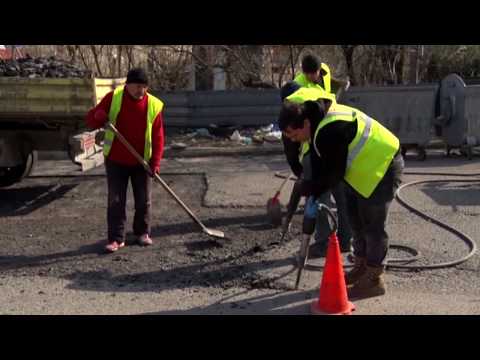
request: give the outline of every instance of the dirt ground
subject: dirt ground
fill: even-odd
[[[165,160],[162,169],[164,179],[207,225],[225,232],[228,238],[218,240],[201,233],[184,212],[159,186],[155,187],[152,237],[155,243],[152,247],[143,248],[136,245],[130,231],[133,214],[133,197],[129,189],[127,247],[112,255],[105,255],[102,250],[106,240],[106,181],[102,167],[81,176],[68,161],[44,161],[30,178],[9,188],[0,189],[0,289],[4,295],[0,301],[0,313],[7,314],[246,314],[309,314],[309,304],[317,297],[323,259],[311,261],[320,268],[306,271],[299,291],[292,291],[295,277],[294,254],[298,250],[301,216],[295,216],[291,235],[283,242],[279,242],[279,230],[266,223],[265,204],[281,181],[273,176],[274,172],[288,170],[282,156],[259,158],[213,158]],[[477,255],[468,262],[452,269],[422,272],[390,271],[387,276],[389,294],[385,297],[360,301],[357,305],[357,314],[463,314],[480,313],[480,296],[478,276],[480,261]],[[466,231],[475,238],[480,232],[476,219],[480,214],[478,184],[459,186],[446,184],[440,188],[428,186],[406,190],[405,195],[424,210]],[[395,203],[388,223],[393,242],[415,247],[423,254],[420,263],[447,261],[466,254],[466,246],[446,233],[416,218]],[[472,172],[478,164],[457,159],[449,160],[435,158],[424,163],[408,162],[410,170],[434,171],[453,170]],[[415,180],[419,177],[409,176],[407,180]],[[392,253],[394,257],[407,255]],[[286,203],[286,194],[281,200]]]

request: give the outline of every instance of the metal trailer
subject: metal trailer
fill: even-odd
[[[473,148],[480,145],[480,85],[467,85],[463,79],[456,74],[451,74],[442,80],[440,84],[440,88],[437,101],[439,105],[435,124],[438,133],[444,142],[446,147],[447,157],[453,149],[460,149],[461,153],[471,159],[473,156]]]
[[[246,126],[261,126],[268,125],[276,121],[281,107],[280,95],[278,89],[269,90],[244,90],[222,91],[204,91],[169,93],[162,93],[153,91],[152,93],[166,103],[164,118],[166,127],[187,127],[196,128],[207,127],[212,124],[219,125]]]
[[[90,78],[86,79],[70,78],[29,78],[1,77],[0,82],[0,187],[12,185],[30,174],[37,159],[37,151],[64,151],[68,153],[72,161],[80,166],[82,172],[103,163],[103,157],[100,146],[96,144],[96,136],[99,131],[86,131],[85,118],[87,111],[94,106],[111,90],[124,83],[126,79],[104,79]]]
[[[419,85],[417,86],[398,86],[380,87],[352,88],[343,95],[342,103],[360,109],[384,125],[397,136],[399,137],[404,156],[408,148],[415,147],[418,152],[418,157],[421,161],[426,159],[426,153],[425,148],[432,138],[432,126],[435,119],[435,101],[438,89],[438,85]]]
[[[467,86],[466,90],[465,99],[465,123],[466,128],[464,138],[463,148],[465,151],[465,155],[471,160],[473,156],[473,148],[479,146],[480,146],[480,85],[475,85],[473,86]]]

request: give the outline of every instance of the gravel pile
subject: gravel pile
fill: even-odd
[[[91,77],[91,71],[58,59],[52,56],[47,58],[29,58],[31,57],[13,60],[0,60],[0,76],[9,77],[38,78],[87,78]]]

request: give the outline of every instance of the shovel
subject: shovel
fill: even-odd
[[[284,223],[283,224],[281,235],[281,242],[283,241],[290,229],[290,225],[294,215],[297,210],[299,204],[302,197],[301,189],[302,185],[301,180],[297,180],[294,185],[287,208],[287,211]]]
[[[206,227],[198,218],[187,206],[173,191],[157,173],[153,174],[148,164],[135,150],[115,127],[115,126],[108,122],[108,128],[114,132],[120,141],[138,161],[142,164],[146,171],[156,179],[162,186],[188,214],[202,229],[204,232],[210,236],[220,238],[224,238],[225,236],[223,232],[219,230],[211,229]]]

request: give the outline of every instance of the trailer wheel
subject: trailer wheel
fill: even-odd
[[[451,153],[452,147],[451,147],[447,145],[446,148],[445,156],[448,157],[452,156],[451,155]]]
[[[427,156],[425,148],[418,148],[417,160],[418,159],[420,161],[425,161],[427,157]]]
[[[468,147],[467,150],[467,156],[468,160],[472,160],[473,158],[473,149],[472,147]]]
[[[463,148],[462,147],[460,151],[461,155],[467,157],[468,160],[472,160],[473,158],[473,151],[472,147],[468,146],[467,146]]]
[[[20,181],[24,178],[30,175],[34,168],[36,164],[38,157],[37,151],[33,150],[28,155],[23,164],[17,166],[11,167],[4,167],[0,168],[0,187],[5,187],[10,186]]]

